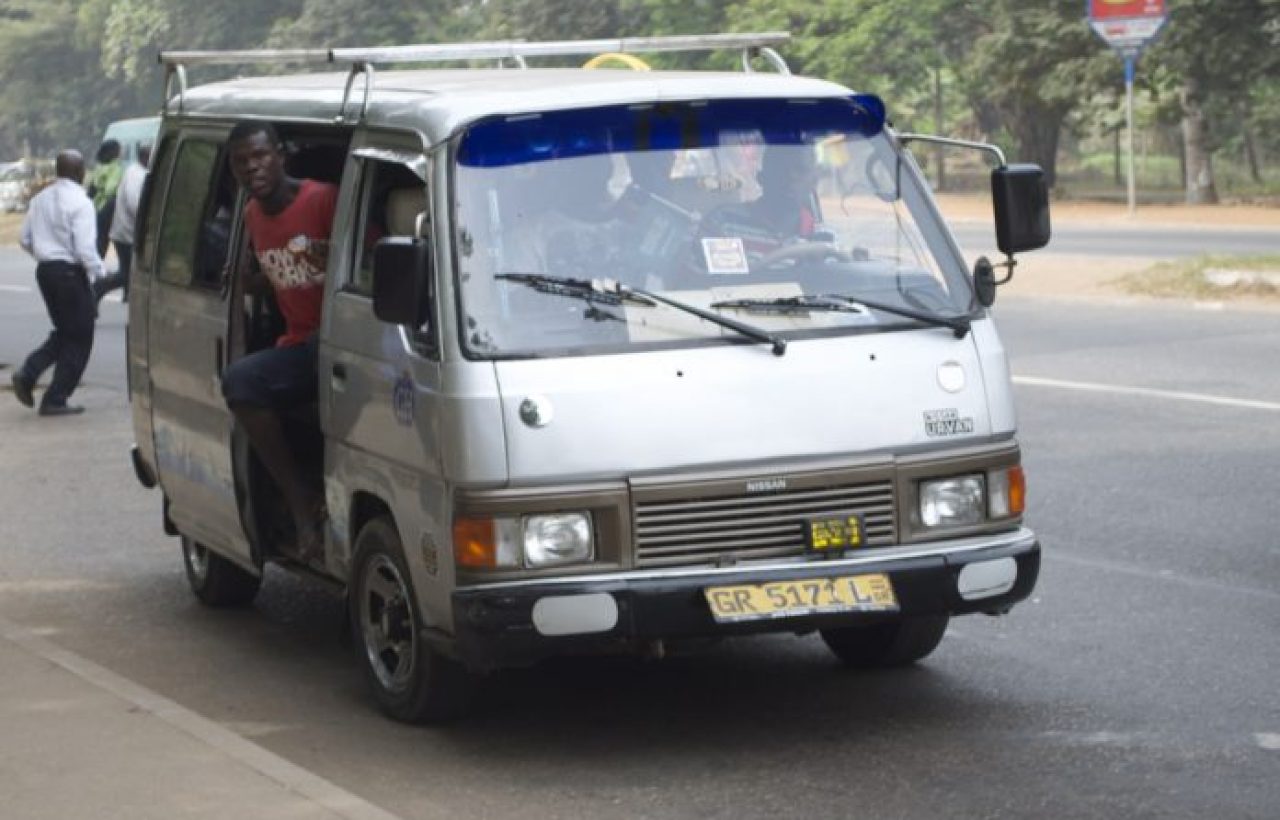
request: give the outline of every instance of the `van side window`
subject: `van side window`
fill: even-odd
[[[177,285],[201,285],[205,287],[218,287],[221,263],[227,256],[230,222],[230,202],[227,206],[225,238],[218,243],[218,223],[215,218],[218,199],[211,187],[215,182],[215,174],[222,165],[218,143],[187,138],[179,147],[162,222],[156,260],[156,277],[167,283]],[[220,248],[221,256],[214,262]]]
[[[172,136],[162,141],[153,155],[145,186],[141,208],[144,217],[139,225],[136,239],[140,252],[137,264],[142,271],[150,273],[154,267],[159,224],[165,199],[166,188],[173,160],[176,141]]]
[[[352,276],[345,289],[362,295],[373,296],[373,249],[379,239],[390,236],[406,236],[413,235],[417,215],[427,211],[425,184],[409,168],[399,163],[365,159],[363,169],[358,229]]]

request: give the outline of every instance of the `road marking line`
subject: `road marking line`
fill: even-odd
[[[1204,394],[1128,386],[1068,381],[1026,376],[1014,376],[1012,380],[1016,384],[1094,392],[1112,393],[1195,402],[1232,407],[1273,411],[1280,411],[1280,403],[1242,399]]]
[[[378,807],[328,780],[246,739],[223,726],[188,709],[73,652],[58,647],[27,629],[0,618],[0,636],[121,699],[233,759],[292,792],[341,817],[357,820],[399,820],[398,816]]]
[[[0,291],[22,293],[28,293],[32,291],[32,287],[22,286],[0,285]]]
[[[1266,750],[1273,751],[1280,751],[1280,733],[1255,733],[1255,739],[1260,747]]]

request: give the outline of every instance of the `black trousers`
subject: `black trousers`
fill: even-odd
[[[95,302],[84,267],[65,262],[42,262],[37,265],[36,278],[54,328],[44,343],[31,353],[19,371],[19,375],[32,386],[49,367],[54,367],[53,379],[41,402],[41,406],[63,406],[78,385],[90,357],[95,327]]]
[[[105,255],[108,247],[110,228],[114,214],[116,203],[116,196],[113,194],[96,213],[97,243],[97,249],[100,257]]]

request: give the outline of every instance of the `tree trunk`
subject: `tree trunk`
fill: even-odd
[[[1019,156],[1010,160],[1022,162],[1034,162],[1044,170],[1047,186],[1052,189],[1056,186],[1056,161],[1062,122],[1066,115],[1055,110],[1033,110],[1021,112],[1016,118],[1012,130],[1017,142]]]
[[[1261,175],[1259,154],[1255,137],[1246,115],[1242,120],[1242,133],[1245,158],[1249,169],[1252,181],[1257,184],[1261,184],[1263,180]]]
[[[1181,99],[1183,114],[1182,129],[1186,160],[1185,187],[1185,200],[1187,204],[1218,204],[1218,199],[1213,174],[1211,153],[1208,146],[1208,135],[1196,79],[1188,77],[1182,90]]]

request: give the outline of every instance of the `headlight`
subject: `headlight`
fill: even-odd
[[[953,478],[924,482],[920,484],[919,509],[921,522],[928,528],[974,525],[982,523],[986,513],[986,508],[983,475],[968,475]]]
[[[460,566],[482,569],[517,568],[521,566],[536,568],[592,560],[594,556],[594,541],[590,514],[586,512],[536,514],[538,515],[470,518],[460,517],[455,520],[453,529],[455,558]]]
[[[593,556],[593,536],[590,516],[586,513],[560,513],[526,516],[523,522],[523,548],[526,567],[542,567],[590,560]]]

